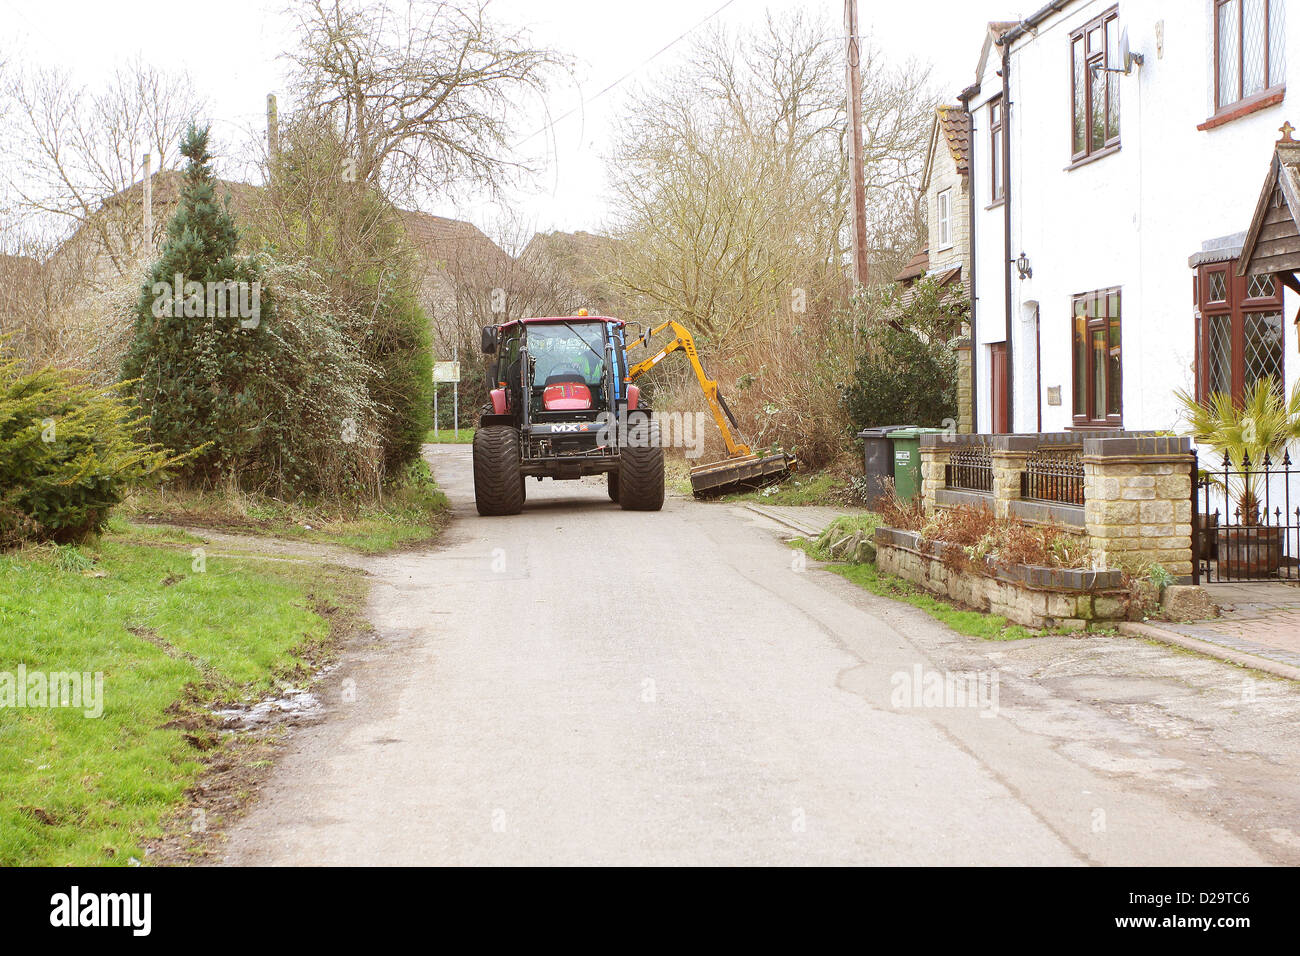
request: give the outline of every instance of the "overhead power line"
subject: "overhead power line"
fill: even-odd
[[[516,143],[517,148],[553,128],[561,122],[579,111],[633,76],[651,62],[702,26],[714,18],[732,4],[736,0],[727,0],[721,6],[679,35],[632,69],[593,95]]]

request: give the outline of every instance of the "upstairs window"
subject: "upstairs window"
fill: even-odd
[[[1225,393],[1240,401],[1248,389],[1263,377],[1270,377],[1281,394],[1285,377],[1282,285],[1274,275],[1237,277],[1237,260],[1200,266],[1195,290],[1200,313],[1197,331],[1197,398],[1203,400],[1213,393]]]
[[[939,249],[945,249],[952,246],[951,199],[951,187],[939,193],[937,199],[937,245]]]
[[[1285,0],[1215,0],[1214,15],[1215,55],[1215,112],[1278,92],[1284,88],[1285,58]]]
[[[1070,37],[1072,80],[1072,130],[1071,153],[1072,161],[1078,161],[1118,146],[1120,139],[1119,110],[1120,104],[1119,73],[1109,72],[1105,69],[1119,50],[1118,7],[1111,9],[1074,31]]]
[[[1003,200],[1003,161],[1002,150],[1003,104],[1000,96],[990,101],[989,108],[990,149],[991,195],[994,204]]]

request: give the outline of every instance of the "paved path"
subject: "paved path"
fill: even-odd
[[[230,833],[226,862],[240,864],[784,863],[1201,864],[1300,863],[1300,762],[1296,747],[1300,694],[1285,681],[1251,681],[1227,665],[1127,638],[1049,638],[996,644],[956,636],[916,609],[872,596],[833,574],[803,565],[781,540],[781,528],[740,507],[674,498],[657,514],[622,512],[596,483],[529,483],[529,504],[522,516],[484,520],[473,514],[468,447],[436,446],[427,451],[458,515],[438,548],[373,560],[375,640],[352,649],[321,686],[329,718],[296,731],[253,810]],[[902,697],[935,677],[954,681],[950,700]],[[966,705],[954,695],[963,674],[985,693]]]
[[[1300,669],[1300,588],[1292,584],[1271,582],[1239,584],[1211,584],[1204,587],[1223,614],[1216,619],[1186,623],[1157,622],[1148,626],[1225,649],[1240,662],[1251,664],[1251,657],[1283,665],[1283,670],[1293,675]]]

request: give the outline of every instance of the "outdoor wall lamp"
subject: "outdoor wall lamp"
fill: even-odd
[[[1030,261],[1022,250],[1018,258],[1014,262],[1019,274],[1021,280],[1032,277],[1032,270]]]

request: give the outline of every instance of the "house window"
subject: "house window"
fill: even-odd
[[[1270,95],[1284,89],[1285,53],[1285,0],[1215,0],[1214,15],[1215,45],[1215,107],[1217,112],[1240,103]]]
[[[1273,275],[1237,277],[1236,260],[1200,266],[1197,275],[1200,305],[1198,336],[1197,397],[1202,400],[1215,393],[1226,393],[1239,401],[1250,387],[1265,376],[1271,378],[1280,395],[1285,381],[1282,285]]]
[[[1114,288],[1077,295],[1073,298],[1073,419],[1076,426],[1120,427],[1122,420],[1122,382],[1120,289]]]
[[[952,247],[951,198],[951,188],[939,193],[937,199],[937,244],[940,249]]]
[[[992,179],[991,192],[992,201],[996,203],[1003,199],[1003,158],[1002,154],[1003,140],[1002,135],[1003,109],[1000,95],[989,102],[990,156],[990,170]]]
[[[1118,7],[1110,10],[1074,31],[1070,37],[1072,80],[1072,129],[1071,152],[1072,160],[1076,161],[1119,145],[1120,74],[1105,69],[1111,62],[1111,51],[1119,51]]]

